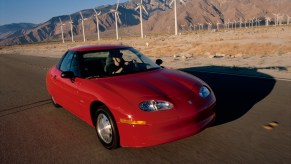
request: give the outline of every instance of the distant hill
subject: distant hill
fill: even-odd
[[[7,36],[12,34],[16,32],[17,31],[21,30],[30,29],[37,25],[36,24],[28,23],[11,23],[13,24],[9,24],[0,26],[0,40],[6,39]]]
[[[244,22],[249,20],[255,17],[263,21],[260,23],[263,24],[266,16],[272,18],[272,23],[274,23],[274,17],[273,13],[277,13],[284,14],[283,22],[287,20],[286,14],[287,15],[291,16],[291,12],[290,8],[291,0],[207,0],[183,0],[187,4],[177,3],[177,14],[179,30],[180,32],[193,30],[198,24],[203,24],[205,29],[208,22],[211,23],[215,29],[217,23],[223,24],[230,21],[232,22],[240,20]],[[60,17],[62,19],[65,39],[69,41],[71,37],[70,28],[70,19],[69,15],[55,16],[46,22],[37,25],[30,28],[22,28],[6,35],[4,40],[0,38],[0,45],[6,45],[23,44],[37,42],[43,42],[57,40],[61,40],[61,31],[59,19]],[[159,33],[174,33],[174,13],[173,8],[170,4],[170,0],[144,0],[143,3],[149,15],[143,14],[144,24],[144,34]],[[123,37],[131,35],[139,35],[140,30],[139,19],[139,12],[135,10],[140,0],[131,0],[125,3],[121,3],[118,10],[120,19],[119,28],[120,37]],[[114,13],[111,12],[111,9],[115,9],[117,5],[105,5],[97,7],[97,10],[102,12],[99,18],[99,27],[101,31],[101,38],[110,37],[115,37],[115,22]],[[85,22],[85,32],[88,39],[96,39],[96,21],[93,9],[87,9],[82,11],[85,18],[88,18]],[[73,33],[75,38],[81,39],[82,35],[82,29],[79,11],[70,15],[73,22]]]
[[[33,27],[37,25],[36,24],[28,23],[11,23],[13,24],[9,24],[0,26],[0,34],[3,33],[9,32],[13,32],[24,29],[28,29]]]

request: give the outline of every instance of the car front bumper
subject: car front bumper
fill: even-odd
[[[121,132],[120,137],[120,145],[123,147],[145,147],[157,145],[166,143],[174,141],[188,137],[196,134],[200,132],[206,128],[214,122],[216,115],[214,111],[214,104],[209,107],[210,108],[205,109],[194,115],[190,115],[178,117],[177,118],[165,121],[157,122],[153,124],[145,125],[132,125],[128,124],[118,123],[119,131]]]

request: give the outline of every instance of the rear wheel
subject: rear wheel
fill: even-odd
[[[53,96],[51,96],[51,101],[54,106],[58,108],[61,107],[55,100]]]
[[[119,147],[119,136],[117,127],[114,118],[107,108],[104,106],[102,106],[97,109],[95,117],[95,125],[97,134],[100,141],[105,148],[110,149],[114,149]]]

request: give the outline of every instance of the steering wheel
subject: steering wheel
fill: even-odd
[[[125,72],[133,72],[137,71],[139,67],[138,66],[138,62],[137,64],[136,60],[133,59],[132,61],[128,61],[128,65],[125,65]]]

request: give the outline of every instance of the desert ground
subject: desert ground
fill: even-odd
[[[218,66],[219,70],[212,67],[211,71],[225,73],[224,67],[228,68],[228,72],[235,74],[243,74],[257,76],[249,72],[257,72],[269,75],[275,78],[287,79],[291,79],[291,25],[275,26],[251,28],[241,28],[225,30],[223,29],[219,31],[215,30],[209,31],[209,30],[190,32],[185,32],[181,33],[177,36],[171,35],[147,35],[143,40],[139,37],[128,37],[120,35],[120,40],[104,38],[103,40],[101,32],[101,41],[91,37],[86,43],[79,40],[71,43],[70,38],[66,38],[65,43],[57,42],[52,42],[0,47],[0,54],[12,54],[49,57],[60,58],[69,48],[83,45],[106,44],[119,44],[133,46],[154,60],[160,57],[164,61],[163,65],[168,68],[178,69],[179,68],[189,68],[198,67],[202,69],[203,67]]]

